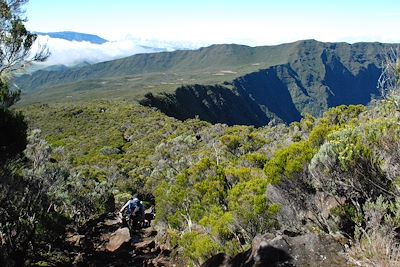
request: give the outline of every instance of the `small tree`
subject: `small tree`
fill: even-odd
[[[11,91],[8,85],[9,80],[16,71],[24,68],[32,62],[40,62],[46,60],[50,54],[47,48],[39,45],[37,50],[32,56],[31,50],[38,35],[28,32],[23,23],[27,20],[24,16],[24,12],[21,7],[29,1],[27,0],[0,0],[0,108],[7,108],[19,100],[19,91]]]

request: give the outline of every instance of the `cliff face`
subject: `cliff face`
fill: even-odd
[[[292,77],[293,72],[288,65],[281,65],[279,66],[273,67],[246,75],[235,80],[234,79],[233,85],[243,99],[247,97],[255,104],[265,111],[264,116],[271,117],[271,115],[276,117],[286,122],[290,122],[300,120],[301,116],[293,101],[293,98],[291,94],[291,83],[295,77]]]
[[[165,93],[160,95],[146,94],[144,99],[140,101],[141,105],[156,107],[164,113],[181,120],[198,117],[203,120],[213,123],[225,123],[231,125],[236,124],[261,126],[267,124],[270,119],[256,102],[247,95],[242,95],[236,90],[232,90],[224,86],[218,85],[213,86],[195,85],[179,87],[175,92],[171,94]]]
[[[278,119],[287,123],[300,120],[303,113],[309,113],[317,117],[328,108],[344,104],[367,104],[373,95],[380,95],[376,86],[381,70],[374,64],[359,68],[356,73],[351,71],[336,57],[322,52],[319,63],[322,67],[319,72],[308,71],[305,66],[296,63],[276,66],[245,75],[223,85],[206,86],[202,85],[181,86],[173,93],[166,93],[158,95],[147,94],[140,104],[156,107],[167,115],[183,120],[196,117],[214,123],[220,122],[230,125],[236,124],[262,126],[266,124],[272,119]]]
[[[353,73],[343,65],[339,58],[336,57],[326,58],[324,54],[322,58],[325,66],[325,76],[323,82],[327,90],[327,103],[328,107],[331,107],[344,104],[344,105],[355,104],[366,104],[371,100],[371,96],[379,96],[379,91],[377,87],[377,82],[382,70],[377,66],[373,64],[370,64],[366,67],[359,69],[357,73]]]

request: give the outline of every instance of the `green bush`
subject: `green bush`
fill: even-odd
[[[179,242],[179,246],[182,248],[184,257],[194,264],[198,265],[202,263],[210,257],[214,255],[223,250],[221,246],[211,239],[209,235],[195,232],[188,232],[183,234]]]
[[[277,151],[273,157],[266,163],[264,167],[264,171],[267,177],[268,181],[273,184],[278,184],[281,180],[282,176],[289,178],[295,174],[303,171],[304,167],[310,162],[316,151],[309,142],[305,141],[294,143],[286,148]]]

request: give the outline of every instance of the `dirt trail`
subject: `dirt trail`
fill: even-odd
[[[129,233],[129,231],[116,214],[106,214],[99,218],[88,222],[80,229],[75,233],[70,233],[67,237],[67,241],[70,245],[70,255],[74,258],[72,263],[76,266],[168,266],[172,266],[169,259],[170,251],[161,248],[156,244],[155,239],[157,232],[150,226],[137,231],[133,233]]]

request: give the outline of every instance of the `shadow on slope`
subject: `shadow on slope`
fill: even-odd
[[[329,57],[325,52],[321,56],[322,61],[324,62],[326,74],[325,73],[324,84],[329,88],[328,99],[328,106],[332,107],[340,105],[361,104],[366,104],[371,100],[371,96],[379,95],[380,93],[377,87],[377,82],[382,70],[373,64],[369,64],[367,68],[361,68],[356,75],[348,70],[336,56]]]
[[[288,72],[288,65],[281,65],[249,74],[235,80],[233,83],[242,97],[248,97],[253,100],[253,102],[259,106],[264,108],[264,110],[268,110],[284,121],[288,123],[302,119],[300,113],[295,106],[291,95],[289,91],[288,84],[283,77],[283,73]]]
[[[182,120],[198,117],[203,120],[213,123],[225,123],[229,125],[237,124],[262,126],[268,123],[269,119],[261,109],[260,106],[249,97],[238,94],[237,92],[221,85],[208,86],[204,85],[193,85],[189,86],[184,86],[179,88],[172,94],[165,93],[160,95],[146,94],[144,99],[139,102],[143,105],[157,108],[167,115]]]

